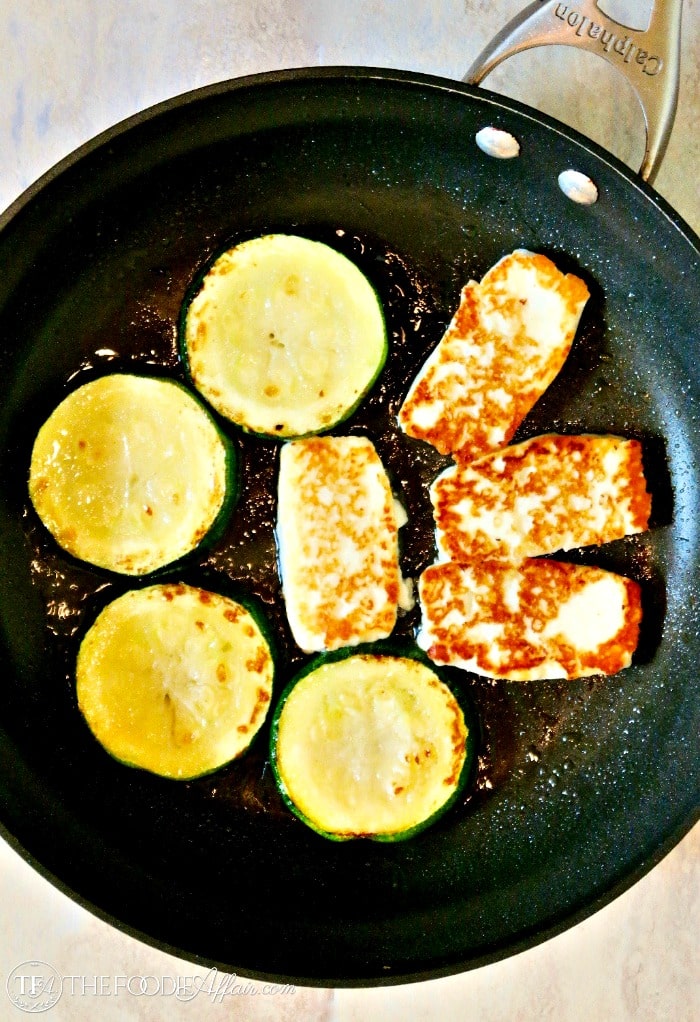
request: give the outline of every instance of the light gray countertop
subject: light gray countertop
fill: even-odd
[[[5,978],[23,961],[49,962],[61,976],[74,977],[46,1018],[122,1020],[139,1019],[362,1020],[535,1020],[690,1020],[700,1017],[700,987],[697,952],[700,831],[697,827],[641,881],[595,915],[548,942],[509,959],[461,975],[420,984],[364,990],[301,989],[270,994],[257,982],[235,991],[199,968],[139,943],[81,909],[30,868],[8,845],[0,840],[0,1019],[24,1017],[5,995]],[[0,99],[0,210],[8,206],[29,184],[75,147],[132,113],[198,86],[249,73],[298,66],[356,64],[408,69],[459,79],[487,40],[523,5],[517,0],[441,0],[356,0],[352,4],[339,0],[191,0],[186,4],[157,0],[0,0],[0,36],[3,40]],[[643,132],[636,101],[607,65],[591,56],[557,49],[556,71],[549,52],[522,54],[497,71],[486,84],[563,119],[636,166],[641,160]],[[700,3],[685,0],[681,91],[675,130],[655,187],[695,230],[700,232],[699,155]],[[648,5],[607,1],[604,9],[622,18]],[[136,982],[126,988],[116,977],[154,977],[141,992]]]

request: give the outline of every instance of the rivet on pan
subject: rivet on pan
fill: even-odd
[[[487,155],[500,159],[510,159],[519,155],[520,147],[518,140],[507,131],[489,126],[481,129],[476,134],[475,139],[478,146]]]
[[[561,190],[570,200],[582,205],[590,205],[596,202],[599,194],[597,187],[592,180],[581,172],[569,169],[559,174],[558,183]]]

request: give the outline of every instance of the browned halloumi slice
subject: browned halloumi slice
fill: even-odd
[[[365,438],[324,436],[292,441],[281,448],[278,493],[277,536],[281,577],[288,620],[296,643],[306,652],[331,650],[387,637],[394,629],[403,583],[399,569],[398,536],[402,510],[396,505],[384,467],[372,443]]]
[[[480,560],[461,565],[451,562],[438,563],[426,569],[418,582],[422,621],[417,641],[435,663],[453,666],[490,678],[524,681],[562,678],[571,679],[596,674],[611,675],[630,665],[638,640],[641,614],[641,589],[635,581],[599,568],[549,560],[529,559],[518,565]]]
[[[584,282],[574,275],[562,273],[548,257],[517,249],[490,269],[479,284],[471,280],[462,290],[460,304],[439,344],[426,361],[411,386],[397,417],[401,428],[412,437],[428,442],[444,454],[453,454],[461,460],[470,460],[509,442],[521,422],[559,372],[568,355],[589,292]]]
[[[611,435],[585,435],[571,436],[548,434],[496,451],[472,462],[448,467],[433,483],[431,491],[436,527],[436,541],[440,559],[460,561],[481,557],[515,560],[590,545],[598,545],[646,530],[652,506],[644,475],[640,442]]]

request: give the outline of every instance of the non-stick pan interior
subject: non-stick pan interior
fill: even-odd
[[[137,118],[70,160],[16,206],[0,231],[0,413],[3,696],[0,705],[0,814],[8,838],[61,887],[122,929],[179,955],[245,974],[327,984],[394,982],[459,971],[515,952],[586,916],[646,871],[688,828],[697,809],[698,507],[698,241],[652,193],[588,143],[513,103],[442,80],[397,73],[337,70],[269,75],[210,88]],[[132,584],[68,559],[45,533],[27,499],[27,474],[32,442],[41,423],[67,391],[98,374],[126,370],[187,380],[178,353],[178,323],[183,297],[205,263],[230,242],[272,230],[323,239],[354,259],[374,283],[386,310],[390,339],[388,364],[367,401],[341,429],[373,438],[411,515],[403,537],[403,570],[414,577],[434,557],[427,485],[445,461],[398,432],[394,417],[411,378],[451,317],[461,286],[517,246],[540,251],[585,279],[592,292],[570,360],[521,428],[519,438],[549,430],[615,432],[642,439],[655,512],[650,533],[570,557],[617,569],[642,582],[646,614],[635,665],[614,678],[531,684],[493,683],[455,672],[455,682],[472,701],[481,732],[478,768],[468,794],[435,827],[403,843],[328,842],[309,831],[284,808],[271,780],[264,731],[245,758],[197,782],[169,782],[115,763],[93,740],[76,707],[73,667],[79,641],[100,607]],[[278,445],[225,427],[240,455],[242,492],[226,531],[215,546],[163,576],[257,598],[271,623],[280,656],[276,692],[303,659],[288,633],[276,570],[273,528]],[[521,156],[509,161],[488,158],[473,138],[485,125],[505,127],[521,141]],[[563,197],[556,176],[569,166],[588,174],[599,187],[599,202],[584,209]],[[397,638],[411,642],[417,611],[402,617]]]

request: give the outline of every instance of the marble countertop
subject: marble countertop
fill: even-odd
[[[5,995],[6,979],[21,962],[42,961],[72,980],[45,1016],[54,1020],[121,1020],[159,1019],[334,1020],[531,1020],[637,1022],[667,1019],[682,1022],[700,1017],[698,953],[700,828],[696,827],[645,877],[597,914],[545,943],[506,960],[461,975],[419,984],[361,990],[300,988],[272,992],[249,980],[216,984],[207,970],[161,953],[117,931],[74,904],[0,841],[0,1019],[24,1017]],[[490,3],[483,0],[354,0],[190,0],[186,5],[160,0],[63,0],[0,0],[0,36],[3,40],[0,99],[0,210],[8,206],[28,185],[74,148],[128,115],[189,89],[243,74],[296,66],[355,64],[400,68],[460,78],[487,40],[524,5],[517,0]],[[583,130],[632,166],[639,166],[643,149],[642,121],[635,99],[607,65],[585,54],[559,50],[556,73],[544,51],[519,55],[490,77],[487,87],[518,98]],[[697,233],[700,229],[699,156],[700,2],[685,0],[681,89],[675,129],[655,187]],[[629,22],[649,5],[628,0],[600,0],[607,13]],[[145,987],[117,982],[117,977],[152,977]]]

